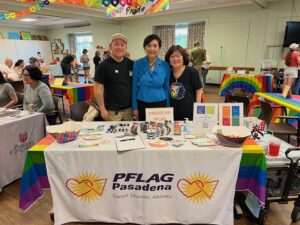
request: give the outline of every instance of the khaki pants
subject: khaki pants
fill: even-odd
[[[131,121],[133,120],[132,113],[132,108],[125,108],[127,109],[117,110],[119,111],[113,110],[108,110],[109,117],[109,121]]]

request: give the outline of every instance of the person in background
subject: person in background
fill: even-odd
[[[145,109],[148,108],[170,107],[169,89],[170,69],[169,65],[158,57],[159,51],[161,47],[161,40],[159,36],[155,34],[151,34],[144,39],[143,46],[147,56],[137,60],[134,65],[133,71],[132,86],[132,100],[133,116],[137,118],[142,121],[146,120],[145,119]]]
[[[300,56],[298,52],[299,45],[294,43],[289,46],[289,52],[285,56],[284,58],[286,67],[284,71],[284,80],[283,87],[285,87],[285,85],[292,87],[293,83],[298,76],[298,67],[300,64]]]
[[[55,57],[57,58],[53,59],[53,64],[60,64],[60,58],[59,57]]]
[[[192,121],[193,119],[194,102],[201,102],[203,85],[198,75],[198,72],[192,67],[188,66],[189,61],[189,57],[186,51],[179,45],[172,45],[167,52],[165,57],[165,61],[169,63],[171,67],[170,86],[170,99],[171,105],[174,109],[174,120],[183,120],[187,118]]]
[[[64,57],[70,54],[69,50],[67,48],[65,51],[64,49],[63,56]]]
[[[38,60],[36,60],[38,59],[34,57],[30,57],[29,60],[29,65],[37,67],[40,67],[40,64]]]
[[[300,89],[300,65],[298,65],[298,75],[294,82],[292,86],[292,94],[297,95],[299,95]],[[298,46],[298,52],[300,56],[300,49]]]
[[[12,68],[13,64],[13,60],[10,58],[6,58],[3,64],[0,65],[0,73],[1,71],[3,75],[6,80],[8,79],[9,74],[13,73],[14,72]]]
[[[206,80],[209,69],[209,67],[212,62],[210,55],[207,54],[206,56],[206,60],[204,62],[203,60],[202,68],[201,72],[202,71],[203,84],[203,88],[206,84]]]
[[[65,82],[71,82],[73,81],[73,77],[71,71],[71,67],[73,66],[74,62],[74,56],[70,54],[67,55],[62,59],[61,64],[62,71],[64,76]]]
[[[25,65],[24,60],[20,59],[15,63],[14,67],[14,71],[18,74],[19,81],[20,80],[24,79],[22,77],[22,71]]]
[[[97,68],[97,67],[101,61],[100,52],[101,51],[95,51],[95,55],[93,59],[93,60],[95,67],[95,71]]]
[[[41,66],[44,62],[44,58],[41,53],[42,52],[37,52],[37,60]]]
[[[53,111],[55,108],[52,95],[50,90],[48,86],[44,83],[41,81],[42,77],[42,73],[38,67],[30,66],[26,66],[23,71],[23,76],[26,81],[27,81],[28,85],[25,86],[24,91],[24,95],[23,108],[24,110],[28,110],[28,104],[32,104],[34,111],[38,112],[42,112],[45,113]]]
[[[4,107],[7,108],[11,107],[17,104],[18,100],[17,96],[14,89],[10,83],[6,83],[8,82],[5,80],[3,75],[1,71],[0,74],[0,107]]]
[[[191,51],[192,60],[193,64],[192,65],[198,72],[200,78],[201,78],[203,84],[202,74],[201,70],[203,62],[204,61],[206,60],[206,50],[200,47],[200,43],[201,42],[197,41],[194,43],[194,47]]]
[[[105,49],[104,52],[103,56],[103,60],[104,60],[110,57],[111,56],[110,49]]]
[[[124,56],[127,46],[128,41],[126,36],[120,33],[112,35],[110,46],[111,55],[112,56],[104,60],[99,64],[96,70],[95,75],[94,82],[95,80],[94,88],[95,98],[98,105],[100,109],[100,113],[103,120],[108,121],[108,120],[115,121],[132,121],[131,96],[131,92],[132,82],[131,77],[133,66],[133,61],[125,57]]]
[[[74,55],[73,54],[74,60],[73,64],[71,64],[71,67],[73,71],[74,77],[76,83],[79,83],[79,67],[77,59],[78,58]]]
[[[84,76],[85,80],[84,83],[91,83],[93,82],[89,81],[90,75],[90,71],[89,58],[87,54],[88,50],[86,49],[84,49],[80,58],[80,62],[83,64]]]

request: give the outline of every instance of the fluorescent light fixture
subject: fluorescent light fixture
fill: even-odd
[[[32,22],[37,20],[35,19],[29,18],[25,18],[18,21],[25,22]]]

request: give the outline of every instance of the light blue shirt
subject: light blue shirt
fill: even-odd
[[[149,103],[154,102],[158,102],[166,100],[168,108],[170,106],[169,89],[170,72],[170,68],[169,64],[157,57],[156,60],[154,70],[152,71],[149,64],[147,56],[137,60],[134,64],[133,68],[132,87],[132,109],[138,109],[137,100]]]

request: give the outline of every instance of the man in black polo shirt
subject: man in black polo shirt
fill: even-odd
[[[124,56],[127,50],[127,44],[128,40],[123,34],[119,33],[113,35],[109,46],[111,53],[111,57],[106,59],[100,63],[96,70],[94,80],[95,82],[94,87],[94,91],[96,100],[101,112],[101,117],[106,121],[110,120],[111,121],[132,121],[131,97],[131,93],[132,81],[131,79],[133,66],[133,61],[128,58]]]

